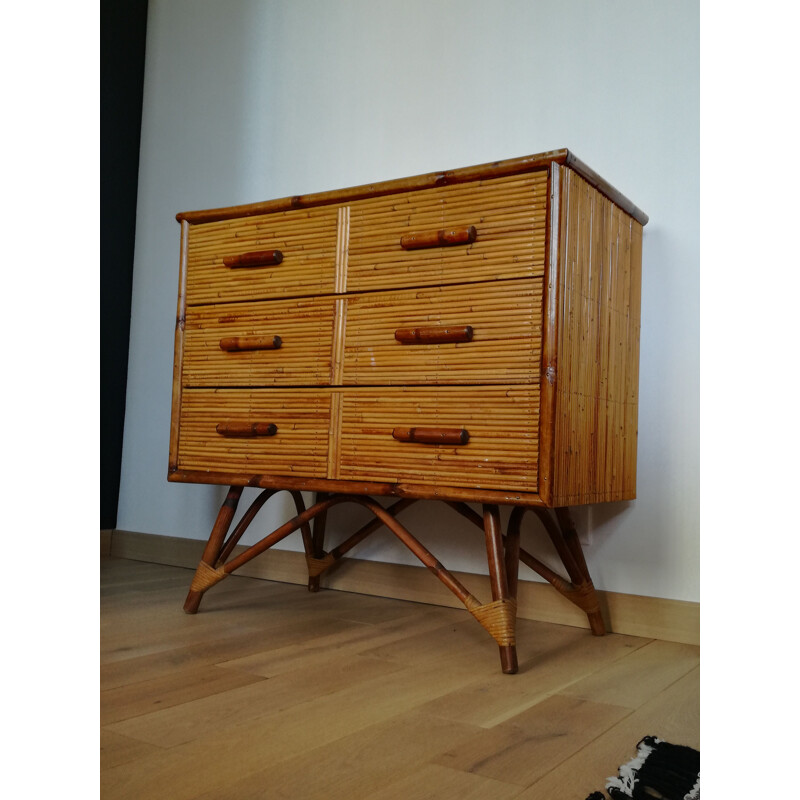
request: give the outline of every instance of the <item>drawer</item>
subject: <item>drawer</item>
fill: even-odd
[[[194,307],[187,309],[185,332],[182,382],[184,386],[233,386],[326,385],[330,383],[335,301],[331,299],[305,298],[285,301],[267,301]]]
[[[258,390],[216,389],[185,389],[182,394],[178,452],[178,469],[312,477],[324,477],[327,469],[331,398],[330,391],[265,389]]]
[[[329,293],[334,290],[337,235],[337,208],[323,207],[227,220],[191,226],[188,239],[186,296],[188,305]],[[271,259],[265,254],[280,254]]]
[[[348,297],[345,345],[343,353],[343,381],[344,385],[483,383],[524,383],[539,380],[542,322],[542,281],[539,277],[519,280],[373,293]]]
[[[435,188],[354,202],[350,210],[350,240],[347,271],[347,290],[356,291],[490,280],[499,277],[506,278],[540,276],[544,273],[547,188],[547,173],[543,171],[519,176]],[[474,227],[474,240],[468,234]]]
[[[537,491],[539,392],[536,386],[460,387],[355,388],[342,391],[338,478],[384,482],[433,482],[439,485],[530,491]],[[400,439],[410,430],[423,431],[431,428],[459,432],[465,430],[469,441],[436,443]]]

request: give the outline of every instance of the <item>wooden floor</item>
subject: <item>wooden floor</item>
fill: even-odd
[[[505,800],[582,800],[634,755],[637,741],[646,734],[699,748],[699,647],[619,635],[594,638],[586,630],[524,620],[518,621],[519,674],[502,675],[495,643],[466,611],[331,591],[311,594],[299,586],[233,576],[209,590],[197,616],[184,615],[181,608],[193,572],[179,568],[108,558],[101,563],[101,787],[103,800],[189,800],[248,800],[259,798],[378,800]]]

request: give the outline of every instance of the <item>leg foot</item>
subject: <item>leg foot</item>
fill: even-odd
[[[516,649],[516,645],[500,645],[499,649],[502,671],[506,674],[516,674],[518,670],[518,665]]]
[[[197,613],[204,593],[200,591],[190,590],[184,603],[183,610],[188,614],[195,614]]]
[[[587,612],[589,622],[592,634],[596,636],[602,636],[606,634],[605,622],[600,611],[594,611],[592,612]]]

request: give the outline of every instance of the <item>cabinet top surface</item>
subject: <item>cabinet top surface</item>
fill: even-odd
[[[436,172],[324,192],[291,196],[263,202],[195,211],[180,212],[176,215],[177,221],[195,224],[325,205],[340,204],[378,196],[524,173],[548,168],[553,163],[563,165],[575,170],[622,209],[644,226],[649,219],[646,214],[567,149],[563,148],[532,155],[492,162],[474,166]]]

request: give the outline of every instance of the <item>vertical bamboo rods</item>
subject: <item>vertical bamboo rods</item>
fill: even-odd
[[[180,430],[182,387],[182,379],[186,315],[186,301],[187,262],[189,230],[189,224],[182,220],[181,225],[179,282],[177,304],[174,348],[172,398],[169,449],[169,468],[170,472],[178,470],[178,454]]]

